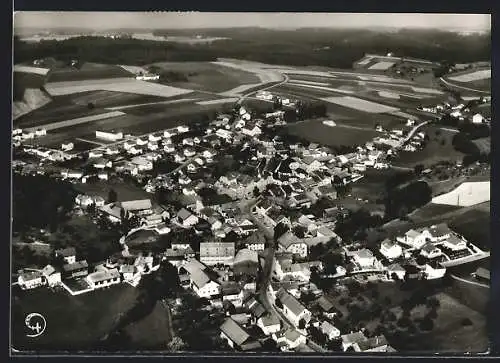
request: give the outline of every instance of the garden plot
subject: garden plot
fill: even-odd
[[[73,119],[57,122],[49,124],[43,125],[43,128],[48,131],[77,125],[99,120],[106,119],[123,115],[125,113],[118,111],[109,112],[90,116]],[[38,128],[31,128],[33,129],[28,129],[28,131],[34,131]]]
[[[344,96],[342,97],[330,97],[322,98],[323,101],[336,104],[353,109],[364,112],[371,113],[384,113],[398,111],[399,109],[394,107],[388,106],[354,97],[348,96]]]
[[[46,84],[45,88],[50,95],[56,96],[93,91],[111,91],[129,93],[149,95],[164,97],[172,97],[192,92],[192,90],[182,89],[158,84],[141,81],[130,78],[112,78],[108,79],[75,81],[61,82],[54,82]]]
[[[378,62],[367,68],[370,70],[386,70],[393,66],[395,63],[396,62],[394,62],[382,61]]]
[[[481,203],[486,202],[490,200],[490,182],[469,182],[463,183],[451,192],[433,198],[431,203],[440,204],[466,206],[472,206]]]
[[[487,69],[489,70],[481,70],[470,73],[455,76],[449,77],[447,78],[453,81],[462,82],[471,82],[486,79],[490,79],[491,77],[491,69]]]
[[[48,73],[50,69],[46,68],[28,66],[20,65],[15,65],[13,71],[16,72],[30,73],[44,76]]]

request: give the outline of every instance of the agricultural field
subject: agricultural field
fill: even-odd
[[[72,296],[65,290],[54,291],[44,287],[33,290],[23,291],[14,287],[12,294],[12,347],[22,351],[30,350],[45,351],[55,350],[62,351],[76,351],[86,349],[92,349],[105,335],[111,331],[121,315],[130,310],[136,303],[139,294],[138,290],[126,284],[121,284],[112,287],[78,296]],[[27,338],[25,329],[24,320],[27,314],[33,312],[37,312],[43,315],[47,322],[46,332],[36,339]]]
[[[381,70],[383,71],[388,69],[394,65],[396,63],[394,62],[384,61],[380,61],[368,67],[367,69],[372,70]]]
[[[39,89],[44,86],[46,77],[42,75],[34,73],[19,72],[13,71],[13,101],[22,101],[26,89]]]
[[[68,96],[71,102],[75,104],[86,106],[91,103],[97,108],[106,108],[124,106],[132,104],[139,104],[153,102],[160,102],[165,100],[165,98],[158,96],[119,92],[107,91],[96,91],[94,92],[86,92]]]
[[[127,78],[122,77],[116,78],[90,80],[69,81],[57,82],[46,83],[45,88],[50,95],[54,96],[58,96],[79,93],[93,91],[102,91],[102,90],[146,95],[150,95],[162,97],[171,97],[193,92],[190,90],[172,87],[155,83],[136,80],[133,78]]]
[[[491,138],[489,137],[487,138],[483,138],[472,140],[472,142],[476,145],[479,150],[480,153],[485,154],[489,154],[491,151]]]
[[[165,349],[168,343],[172,338],[168,307],[159,301],[156,304],[151,313],[142,319],[134,322],[125,327],[125,331],[131,340],[131,344],[138,350],[154,350]]]
[[[489,180],[484,182],[469,182],[463,183],[458,187],[448,193],[437,196],[432,199],[433,204],[457,205],[462,206],[470,206],[486,202],[490,200],[490,184]]]
[[[485,79],[491,79],[491,69],[486,69],[488,70],[479,70],[458,75],[452,76],[448,76],[448,80],[449,79],[453,81],[464,83],[467,82],[472,82]]]
[[[209,91],[214,92],[222,92],[230,90],[243,85],[259,83],[259,78],[255,75],[243,69],[227,67],[213,62],[164,62],[162,63],[155,63],[148,66],[148,69],[152,67],[162,69],[160,71],[180,73],[187,78],[187,82],[178,81],[168,82],[168,85],[195,90]]]
[[[55,130],[61,128],[73,127],[73,126],[92,122],[105,119],[112,118],[124,115],[124,113],[120,111],[112,111],[110,112],[101,113],[94,115],[86,116],[74,119],[66,120],[48,124],[44,124],[43,126],[45,130],[50,131]],[[32,131],[36,130],[36,127],[30,130]]]
[[[369,101],[354,97],[348,96],[342,97],[332,97],[322,98],[323,101],[340,105],[346,107],[354,109],[360,111],[370,113],[384,113],[388,112],[397,111],[398,109],[393,107],[384,105]]]
[[[432,331],[419,334],[418,339],[408,339],[405,346],[395,348],[402,351],[427,351],[455,353],[460,353],[468,352],[475,353],[486,352],[489,344],[488,333],[486,319],[484,315],[468,307],[449,295],[444,293],[440,293],[434,296],[438,299],[440,304]],[[464,319],[469,319],[472,324],[468,325],[463,324]]]
[[[480,248],[488,250],[491,248],[491,232],[489,227],[490,225],[490,201],[477,206],[457,216],[450,221],[450,227],[478,246]]]
[[[52,69],[48,75],[48,82],[57,82],[76,81],[91,80],[125,77],[134,77],[131,73],[119,66],[93,63],[84,63],[81,68],[60,68]]]
[[[76,118],[94,115],[107,112],[109,111],[95,108],[90,110],[87,106],[73,104],[65,97],[60,98],[58,97],[51,102],[27,114],[22,116],[15,120],[14,125],[21,128],[41,126],[45,124],[50,123],[67,120],[69,118]]]
[[[290,134],[302,137],[312,142],[316,142],[326,146],[355,145],[359,145],[371,140],[379,134],[374,129],[355,127],[343,126],[337,123],[337,126],[333,127],[324,125],[321,120],[308,120],[287,125],[287,129]]]

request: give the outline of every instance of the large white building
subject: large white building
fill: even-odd
[[[200,261],[206,265],[210,265],[223,264],[232,266],[234,261],[235,253],[235,242],[201,242],[200,245]]]
[[[87,275],[86,280],[89,285],[94,289],[108,287],[112,285],[118,284],[121,282],[120,277],[120,272],[116,269],[97,271]]]

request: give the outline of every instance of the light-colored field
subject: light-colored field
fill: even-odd
[[[365,81],[372,81],[390,83],[400,84],[403,83],[412,83],[409,81],[400,79],[392,78],[387,76],[379,75],[354,74],[358,77],[358,79]]]
[[[325,91],[341,93],[346,94],[352,94],[355,92],[354,91],[341,88],[336,88],[319,86],[304,84],[289,82],[288,85],[298,87],[303,87],[308,88],[321,90]]]
[[[159,105],[163,105],[180,103],[191,102],[197,100],[194,98],[181,98],[183,99],[165,101],[157,102],[152,102],[137,104],[128,105],[112,107],[109,107],[106,109],[111,110],[122,110],[140,107],[144,106]]]
[[[346,107],[369,113],[381,113],[397,111],[400,109],[393,107],[384,105],[350,96],[344,96],[342,97],[330,97],[322,98],[322,100],[328,102],[340,105]]]
[[[399,94],[387,91],[377,91],[378,95],[385,98],[394,99],[400,99],[400,95]]]
[[[310,81],[302,80],[291,80],[290,83],[305,84],[310,85],[323,86],[327,86],[331,85],[329,83],[319,82]]]
[[[490,79],[491,77],[491,69],[487,69],[489,70],[481,70],[470,73],[455,76],[449,77],[447,77],[451,80],[459,82],[471,82],[486,79]]]
[[[367,68],[370,70],[386,70],[393,66],[395,63],[396,62],[383,61],[379,62],[378,62]]]
[[[120,67],[129,72],[134,74],[143,73],[147,73],[147,71],[145,68],[137,66],[125,65],[119,65]]]
[[[374,57],[365,57],[365,58],[359,61],[358,64],[361,65],[365,65],[369,63],[373,58]]]
[[[136,80],[132,78],[112,78],[108,79],[90,80],[77,81],[57,82],[47,83],[45,87],[48,93],[53,96],[58,96],[84,92],[101,90],[159,96],[162,97],[171,97],[193,92],[190,90],[178,88],[147,82]]]
[[[389,113],[395,116],[401,117],[406,119],[417,120],[418,118],[414,116],[404,112],[400,111],[394,111]]]
[[[439,95],[443,94],[443,92],[439,90],[430,88],[418,87],[413,87],[412,85],[411,89],[415,92],[419,93],[423,93]]]
[[[491,149],[491,138],[487,137],[489,138],[484,138],[476,139],[472,141],[478,148],[481,153],[486,154],[490,153]]]
[[[463,206],[473,206],[473,205],[486,202],[490,200],[490,181],[484,182],[469,182],[463,183],[451,192],[433,198],[431,203]]]
[[[278,82],[283,80],[281,73],[268,69],[261,68],[250,63],[247,64],[243,63],[238,63],[226,61],[217,61],[211,63],[248,72],[253,73],[260,79],[261,83]]]
[[[124,113],[116,110],[117,111],[113,111],[95,115],[72,119],[43,125],[43,128],[48,131],[71,126],[77,125],[100,120],[111,118],[119,116],[124,115]],[[27,130],[29,131],[34,131],[39,128],[37,127],[33,128]]]
[[[46,75],[49,71],[49,69],[47,68],[36,67],[20,65],[14,65],[13,69],[15,73],[16,72],[32,73],[40,75]]]
[[[308,70],[292,69],[288,70],[284,69],[286,70],[281,70],[283,73],[310,76],[322,77],[327,78],[336,78],[336,76],[328,72],[316,71],[312,70]]]
[[[197,104],[202,105],[208,105],[219,104],[230,103],[238,101],[238,98],[234,97],[232,98],[227,98],[211,100],[202,101],[196,102]]]
[[[234,88],[230,90],[220,93],[220,95],[232,96],[240,94],[248,90],[249,89],[260,86],[262,84],[258,83],[256,84],[251,84],[241,85]]]

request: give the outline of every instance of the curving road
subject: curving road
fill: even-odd
[[[486,94],[491,94],[491,92],[480,90],[475,89],[467,87],[462,86],[455,84],[449,82],[442,77],[440,77],[440,81],[446,85],[447,86],[458,88],[470,91]]]

